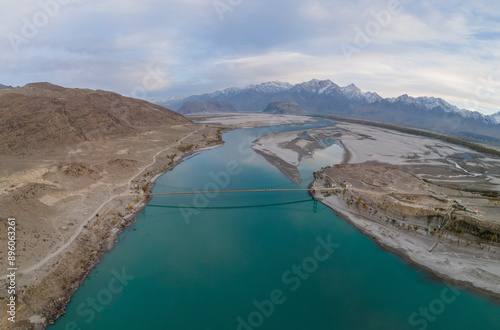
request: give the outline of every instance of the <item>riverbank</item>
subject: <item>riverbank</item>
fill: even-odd
[[[360,164],[352,164],[325,169],[316,175],[318,187],[329,187],[336,184],[339,188],[335,193],[316,194],[315,198],[331,208],[340,216],[384,248],[402,257],[417,267],[422,268],[441,278],[468,288],[492,298],[500,299],[500,245],[495,242],[489,242],[465,232],[465,228],[456,231],[453,223],[464,224],[471,220],[465,212],[453,211],[453,203],[436,199],[437,196],[450,196],[453,191],[427,184],[411,174],[386,165]],[[340,182],[349,182],[343,189]],[[468,198],[464,196],[463,202]]]
[[[452,265],[452,270],[447,267],[436,267],[445,264],[450,261],[445,256],[441,259],[430,259],[423,262],[419,255],[429,252],[426,248],[432,249],[436,243],[421,237],[415,238],[410,235],[396,243],[392,238],[402,235],[398,232],[392,231],[381,225],[374,224],[371,218],[354,213],[344,207],[345,202],[332,197],[328,197],[320,200],[324,204],[333,210],[338,217],[349,223],[365,235],[373,240],[382,248],[397,255],[416,268],[424,270],[435,276],[437,278],[458,286],[462,287],[500,303],[500,283],[485,281],[482,285],[465,278],[457,278],[457,274],[459,275],[463,270],[462,265]],[[496,248],[496,254],[500,250]],[[470,271],[475,269],[471,266]]]
[[[0,326],[28,329],[42,329],[64,313],[64,309],[73,294],[90,272],[102,259],[103,254],[111,250],[118,235],[136,221],[136,216],[148,202],[147,192],[153,187],[156,176],[169,170],[185,158],[200,149],[212,146],[217,138],[217,128],[192,125],[188,127],[172,127],[166,132],[152,131],[125,141],[107,141],[99,145],[89,146],[89,150],[79,151],[79,155],[56,154],[51,161],[33,160],[33,165],[29,166],[31,160],[24,158],[26,169],[20,173],[15,167],[15,161],[9,158],[6,163],[13,166],[12,171],[6,166],[2,180],[2,189],[0,197],[6,206],[2,212],[16,218],[19,229],[16,237],[17,253],[16,264],[19,268],[16,279],[16,323],[11,325],[4,307]],[[2,296],[0,300],[5,301],[9,297]],[[20,200],[17,195],[25,197]]]
[[[464,212],[468,225],[477,227],[480,232],[496,231],[500,226],[500,210],[498,203],[486,197],[480,198],[476,195],[460,191],[463,187],[473,187],[479,190],[498,190],[498,184],[500,159],[480,154],[464,147],[428,138],[356,124],[339,123],[334,127],[276,134],[258,139],[258,149],[266,153],[271,165],[286,161],[288,167],[298,165],[288,160],[307,157],[309,149],[331,138],[338,140],[344,149],[344,158],[341,164],[365,164],[369,167],[388,165],[402,172],[411,173],[411,177],[424,184],[423,178],[429,182],[428,199],[421,207],[432,215],[434,208],[449,210],[455,198],[473,213]],[[465,246],[468,239],[454,236],[449,230],[440,238],[439,232],[432,235],[432,228],[425,230],[417,218],[412,218],[404,212],[414,212],[419,196],[400,201],[401,196],[391,197],[391,193],[399,193],[400,184],[391,185],[388,181],[383,183],[384,172],[376,176],[382,178],[377,184],[362,187],[348,188],[357,180],[362,181],[369,172],[363,174],[357,172],[336,182],[339,187],[345,181],[346,193],[328,196],[319,196],[318,200],[331,208],[343,218],[385,248],[439,277],[475,290],[488,297],[500,298],[500,249],[498,244],[489,245],[487,241],[478,244],[474,237],[470,237],[470,246]],[[445,193],[452,198],[444,205],[433,205],[431,195],[437,195],[439,200]],[[387,184],[387,197],[375,196],[378,189]],[[385,209],[394,206],[393,201],[404,211],[391,213]],[[410,195],[419,193],[415,187],[405,192]],[[333,182],[316,181],[329,188]],[[420,225],[416,231],[414,220]],[[325,172],[332,178],[334,172]],[[358,201],[362,207],[353,204]],[[432,181],[440,185],[431,185]],[[422,217],[426,219],[427,215],[423,213]],[[456,187],[450,190],[447,186]],[[435,224],[437,232],[439,224]]]
[[[52,161],[4,159],[4,163],[13,167],[10,171],[8,166],[4,167],[0,189],[0,196],[5,206],[5,216],[15,216],[26,230],[33,224],[51,223],[50,227],[44,226],[18,235],[19,252],[18,261],[20,270],[17,279],[18,290],[15,328],[32,329],[42,329],[63,314],[65,308],[74,293],[95,266],[101,261],[104,254],[112,250],[118,236],[135,222],[137,216],[146,206],[150,198],[147,194],[153,189],[157,178],[197,152],[221,145],[221,132],[235,128],[227,124],[224,128],[214,125],[172,128],[168,132],[152,131],[127,141],[110,141],[81,150],[77,150],[75,156],[64,153],[52,156]],[[23,211],[27,202],[40,221],[27,223],[23,222],[35,216]],[[0,326],[11,326],[4,306]],[[15,194],[33,196],[21,204]],[[254,125],[266,124],[259,115]],[[17,164],[22,162],[24,167],[20,173]],[[305,118],[301,117],[291,122],[303,122]],[[290,119],[282,118],[282,123],[290,123]],[[9,297],[0,297],[3,303]],[[249,121],[247,116],[242,121]],[[29,192],[23,191],[29,187]]]
[[[317,121],[313,118],[308,116],[292,115],[284,115],[260,113],[217,113],[213,114],[208,114],[204,115],[196,114],[189,115],[186,117],[198,124],[220,126],[234,129],[249,128],[264,127],[282,125],[289,125],[298,123],[313,122]]]

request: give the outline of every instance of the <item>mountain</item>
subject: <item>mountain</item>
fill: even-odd
[[[83,142],[95,142],[105,138],[130,136],[130,134],[146,132],[150,129],[172,125],[191,124],[191,122],[179,114],[160,106],[141,100],[124,97],[118,94],[99,90],[77,89],[69,89],[47,83],[33,83],[20,88],[0,90],[0,154],[29,154],[39,152],[46,152],[56,148],[73,145]]]
[[[225,101],[219,101],[213,100],[211,101],[205,101],[185,102],[182,107],[178,111],[179,113],[184,115],[196,113],[209,113],[232,112],[237,112],[236,108],[229,102]]]
[[[185,102],[208,101],[227,101],[234,105],[238,111],[249,111],[253,112],[257,111],[261,111],[273,100],[271,100],[274,95],[290,89],[292,85],[287,83],[275,82],[269,82],[256,85],[252,85],[242,88],[229,88],[212,93],[200,95],[195,95],[185,98],[172,98],[162,101],[156,102],[157,104],[167,106],[173,110],[179,110]]]
[[[2,84],[0,84],[0,90],[5,89],[11,89],[15,87],[9,86],[11,85],[7,86]]]
[[[172,98],[155,102],[160,105],[167,105],[174,110],[179,110],[185,102],[206,101],[211,100],[226,101],[232,103],[238,111],[251,112],[258,112],[264,110],[270,102],[295,102],[302,108],[308,112],[315,113],[327,112],[332,108],[340,109],[347,112],[354,105],[363,104],[376,101],[382,99],[378,94],[370,92],[364,93],[354,85],[350,85],[345,87],[340,87],[329,80],[320,80],[314,79],[300,84],[293,85],[276,81],[253,85],[242,88],[230,88],[212,93],[200,95],[195,95],[185,98]]]
[[[356,105],[372,103],[384,99],[376,93],[370,92],[363,93],[358,87],[351,83],[350,85],[340,88],[342,92],[351,102],[351,104]]]
[[[392,123],[399,125],[408,126],[432,131],[444,134],[498,143],[500,142],[500,126],[487,117],[477,112],[460,109],[447,103],[441,99],[429,98],[414,98],[404,95],[394,99],[385,99],[369,104],[362,105],[354,108],[349,117]]]
[[[431,97],[412,97],[405,94],[395,98],[384,98],[373,92],[363,92],[353,84],[341,87],[329,80],[314,80],[293,85],[279,82],[271,82],[239,88],[230,88],[209,94],[197,95],[182,99],[176,99],[175,104],[171,103],[174,110],[180,108],[184,102],[214,100],[230,102],[239,111],[259,112],[265,110],[270,103],[277,102],[283,103],[292,102],[310,114],[334,115],[352,118],[372,120],[429,130],[441,133],[491,142],[500,143],[500,112],[492,115],[486,116],[478,112],[460,109],[439,98]]]
[[[486,117],[488,121],[494,124],[500,124],[500,111],[495,114],[487,116]]]
[[[151,100],[150,102],[156,104],[160,105],[173,110],[174,110],[174,107],[177,112],[182,105],[185,101],[184,97],[177,96],[173,96],[168,98]]]
[[[306,114],[306,113],[297,103],[291,102],[271,102],[266,108],[263,112],[265,113],[278,114],[285,114],[302,115]]]

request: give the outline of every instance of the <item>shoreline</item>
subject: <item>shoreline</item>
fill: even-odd
[[[343,142],[344,141],[339,140],[339,143],[343,150],[343,158],[341,162],[341,164],[348,164],[352,159],[352,153]]]
[[[128,214],[115,226],[113,226],[104,233],[108,237],[101,243],[101,248],[97,251],[97,255],[93,261],[84,269],[77,279],[65,293],[59,297],[59,302],[44,315],[45,319],[45,323],[30,323],[33,329],[45,329],[47,326],[52,325],[62,316],[66,313],[65,310],[75,293],[83,284],[92,270],[94,270],[102,261],[105,254],[112,252],[116,245],[119,236],[137,222],[137,217],[147,206],[152,197],[146,194],[151,192],[155,186],[157,179],[197,153],[222,146],[225,142],[222,140],[215,145],[203,146],[185,153],[178,159],[164,169],[154,168],[157,161],[156,155],[154,158],[154,162],[140,172],[142,173],[153,167],[153,169],[146,178],[147,183],[149,183],[148,187],[144,195],[144,199],[140,202],[140,206],[134,208],[132,212]],[[220,128],[222,134],[237,129],[242,128],[237,125],[230,125],[222,126],[217,123],[207,125],[198,123],[204,127]],[[260,117],[254,116],[260,120],[255,122],[251,127],[267,127]],[[309,120],[299,121],[295,118],[291,119],[285,116],[281,116],[280,120],[287,120],[295,122],[306,122]],[[61,259],[56,263],[64,262],[65,259]],[[128,180],[130,183],[137,175]],[[119,229],[112,231],[117,225]],[[283,125],[290,124],[284,121]],[[115,209],[112,206],[111,210]]]
[[[457,237],[447,235],[451,241],[434,235],[430,231],[402,230],[400,222],[410,221],[410,224],[422,227],[412,215],[417,216],[417,209],[413,209],[412,199],[399,205],[404,211],[400,216],[387,214],[398,222],[397,226],[386,224],[385,218],[381,221],[382,211],[374,206],[374,210],[381,212],[377,217],[372,216],[362,209],[358,213],[354,205],[349,210],[345,200],[336,203],[332,198],[342,199],[342,195],[323,198],[319,195],[315,199],[332,209],[340,218],[371,239],[381,248],[400,257],[413,267],[423,270],[438,280],[457,285],[497,303],[500,301],[500,270],[498,261],[499,245],[495,244],[485,249],[473,240],[470,246],[466,235],[461,244],[456,243]],[[363,126],[341,123],[332,128],[324,128],[310,131],[309,135],[321,139],[328,135],[336,139],[343,149],[343,155],[339,165],[362,164],[377,166],[388,165],[411,176],[419,182],[432,184],[432,179],[442,184],[443,188],[439,186],[431,187],[425,193],[431,201],[424,200],[422,212],[438,212],[434,207],[447,207],[443,205],[434,205],[431,196],[441,193],[451,197],[448,207],[452,206],[453,198],[459,198],[471,211],[476,206],[479,210],[481,225],[476,221],[475,226],[490,226],[494,229],[497,224],[496,211],[487,211],[489,206],[487,198],[464,194],[456,190],[443,191],[446,187],[443,182],[470,185],[471,179],[445,161],[444,157],[456,158],[460,153],[470,155],[479,161],[471,172],[476,172],[478,166],[499,164],[500,160],[472,154],[470,150],[439,141],[386,130],[371,128],[367,129]],[[280,143],[284,139],[280,136],[276,139],[271,138],[263,139],[261,149],[270,150],[275,158],[265,159],[271,164],[286,162],[297,153],[296,146],[300,146],[303,150],[308,143],[300,139],[292,145]],[[391,171],[373,182],[383,187],[393,178]],[[484,177],[476,177],[477,184],[483,187],[492,187]],[[410,193],[414,191],[403,185],[402,190],[394,189],[395,193]],[[376,203],[377,195],[373,195],[367,187],[366,196]],[[354,177],[350,179],[346,177],[347,182],[353,184],[359,181]],[[472,166],[469,162],[460,164],[465,168]],[[355,199],[357,193],[353,192],[348,195]],[[293,132],[287,132],[290,137],[295,138]],[[404,215],[410,216],[406,221]],[[414,189],[421,189],[415,185]]]
[[[67,292],[60,300],[64,302],[64,307],[57,310],[46,316],[46,323],[42,328],[37,328],[37,324],[32,324],[35,329],[45,329],[49,326],[55,324],[60,317],[66,314],[65,310],[75,293],[83,284],[89,275],[103,260],[105,255],[113,251],[116,246],[119,236],[136,223],[138,215],[147,207],[149,202],[153,197],[147,193],[151,193],[156,184],[156,180],[174,168],[193,155],[201,151],[212,149],[222,146],[225,143],[223,142],[216,145],[205,147],[193,150],[185,154],[180,158],[172,163],[166,170],[152,173],[147,178],[147,182],[150,183],[147,189],[144,193],[144,200],[141,201],[141,205],[133,210],[130,214],[126,215],[118,225],[120,229],[117,229],[113,232],[114,227],[105,234],[110,236],[103,242],[102,247],[98,252],[94,262],[84,269],[78,279],[71,288],[70,292]],[[154,165],[153,163],[150,167]]]
[[[358,231],[375,242],[381,249],[394,254],[401,258],[413,268],[427,272],[431,277],[441,282],[448,283],[459,287],[465,290],[468,290],[485,298],[496,304],[500,305],[500,295],[496,293],[474,285],[473,283],[453,278],[446,274],[438,271],[413,259],[402,251],[397,248],[386,243],[379,237],[372,232],[366,229],[352,218],[356,216],[363,217],[360,215],[349,215],[345,210],[334,203],[329,203],[321,199],[317,200],[329,208],[343,221],[353,226]],[[371,221],[368,218],[367,221]]]
[[[472,282],[455,278],[443,271],[441,271],[436,267],[432,267],[419,260],[417,254],[413,255],[406,253],[404,249],[400,246],[390,244],[384,241],[378,232],[371,231],[367,225],[363,226],[363,222],[369,222],[378,227],[387,228],[368,217],[345,208],[344,203],[340,196],[332,195],[331,196],[318,198],[312,197],[331,209],[341,220],[351,225],[358,231],[375,242],[381,249],[394,254],[402,259],[412,267],[427,272],[430,276],[438,281],[451,284],[463,289],[468,290],[489,300],[491,303],[500,304],[500,293],[492,291],[480,286],[476,285]],[[344,152],[343,158],[341,164],[349,164],[353,157],[353,152],[347,147],[343,141],[339,140]],[[497,286],[500,287],[500,282]],[[402,236],[407,235],[403,233]]]

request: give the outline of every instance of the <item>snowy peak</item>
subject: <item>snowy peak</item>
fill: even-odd
[[[460,109],[456,106],[452,105],[440,98],[430,97],[416,97],[418,98],[411,97],[406,94],[404,94],[396,98],[390,98],[386,100],[391,103],[397,102],[402,103],[408,105],[414,105],[424,109],[428,111],[439,108],[446,112],[454,112],[462,115],[466,117],[473,116],[473,112],[464,109]]]
[[[473,119],[486,124],[491,124],[495,125],[500,124],[500,112],[492,115],[487,116],[482,114],[478,112],[465,109],[461,109],[451,104],[440,98],[430,97],[420,97],[414,98],[405,94],[395,98],[385,99],[391,103],[398,102],[408,105],[413,105],[423,109],[426,111],[441,110],[447,113],[454,113],[468,119]]]
[[[352,84],[349,85],[344,87],[340,88],[341,92],[349,99],[353,101],[355,101],[361,104],[362,103],[373,103],[383,99],[377,93],[369,92],[365,92],[363,93],[356,85]]]
[[[207,95],[211,97],[226,96],[236,95],[243,92],[248,91],[253,91],[262,93],[267,94],[273,94],[278,93],[289,90],[293,86],[288,83],[284,83],[277,81],[273,81],[254,85],[251,85],[241,88],[234,87],[225,89],[222,91],[218,91]]]
[[[341,87],[341,91],[347,96],[349,95],[353,95],[360,94],[361,93],[361,89],[360,89],[355,85],[351,83],[350,85],[343,87]]]
[[[497,113],[487,116],[486,117],[488,121],[496,125],[499,125],[500,123],[500,112],[497,112]]]
[[[340,93],[340,87],[331,81],[329,80],[321,80],[313,79],[313,80],[296,85],[290,90],[295,92],[315,94],[325,94]]]
[[[245,89],[251,89],[262,92],[269,93],[277,93],[289,90],[294,86],[290,84],[277,81],[271,81],[273,82],[269,82],[256,85],[251,85],[244,88]]]

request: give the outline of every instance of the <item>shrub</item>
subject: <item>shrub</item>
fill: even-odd
[[[182,152],[186,152],[191,150],[194,146],[193,144],[189,144],[187,145],[181,145],[177,147],[178,150]]]

